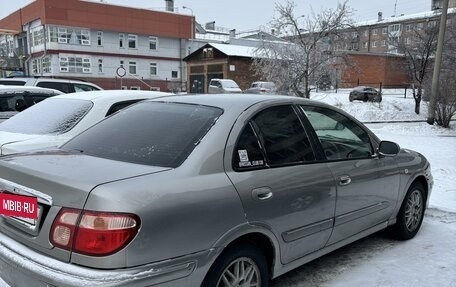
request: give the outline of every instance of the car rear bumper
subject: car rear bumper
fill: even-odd
[[[14,241],[0,232],[0,276],[4,281],[12,286],[149,286],[153,285],[166,286],[200,286],[206,272],[204,266],[210,266],[207,261],[211,256],[210,250],[178,258],[136,267],[116,270],[99,270],[75,265],[50,258]]]

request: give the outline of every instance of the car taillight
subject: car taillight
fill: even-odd
[[[76,209],[62,208],[56,217],[53,223],[50,234],[50,240],[53,245],[61,248],[86,255],[97,256],[106,256],[114,253],[125,247],[136,235],[140,225],[140,220],[136,215],[123,213],[84,211]]]

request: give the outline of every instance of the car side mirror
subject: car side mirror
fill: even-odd
[[[391,157],[396,155],[399,153],[400,149],[399,145],[396,143],[389,141],[381,141],[378,148],[378,152],[380,156],[387,156]]]

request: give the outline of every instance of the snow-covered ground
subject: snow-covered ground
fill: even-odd
[[[418,151],[426,156],[431,164],[435,184],[430,201],[430,207],[427,211],[421,230],[414,239],[403,242],[395,241],[382,232],[378,233],[324,256],[274,280],[271,287],[327,287],[358,286],[381,287],[385,286],[404,287],[426,287],[430,286],[449,287],[456,287],[456,140],[456,122],[453,123],[450,129],[445,129],[422,122],[411,123],[379,123],[366,125],[382,139],[395,141],[402,147]],[[414,100],[409,93],[405,99],[403,90],[384,90],[383,102],[379,103],[348,102],[348,90],[340,90],[336,93],[313,93],[310,98],[329,103],[345,110],[363,122],[425,120],[427,115],[427,104],[422,102],[420,115],[414,114]],[[0,279],[0,287],[6,286]]]

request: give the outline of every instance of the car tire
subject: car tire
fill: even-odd
[[[349,101],[352,102],[354,101],[354,97],[351,93],[349,96]]]
[[[265,256],[258,248],[253,245],[247,244],[240,244],[232,247],[223,252],[216,260],[210,269],[201,287],[244,286],[248,286],[267,287],[269,283],[269,279],[267,262]],[[240,270],[237,268],[242,268],[242,271],[236,272],[233,270]],[[229,285],[225,283],[229,281]]]
[[[407,191],[400,209],[398,213],[396,223],[392,226],[391,230],[396,238],[400,240],[407,240],[412,238],[416,235],[419,230],[423,220],[425,211],[425,192],[424,188],[420,182],[414,182]]]
[[[363,102],[367,102],[369,100],[369,96],[366,94],[365,93],[363,100]]]

